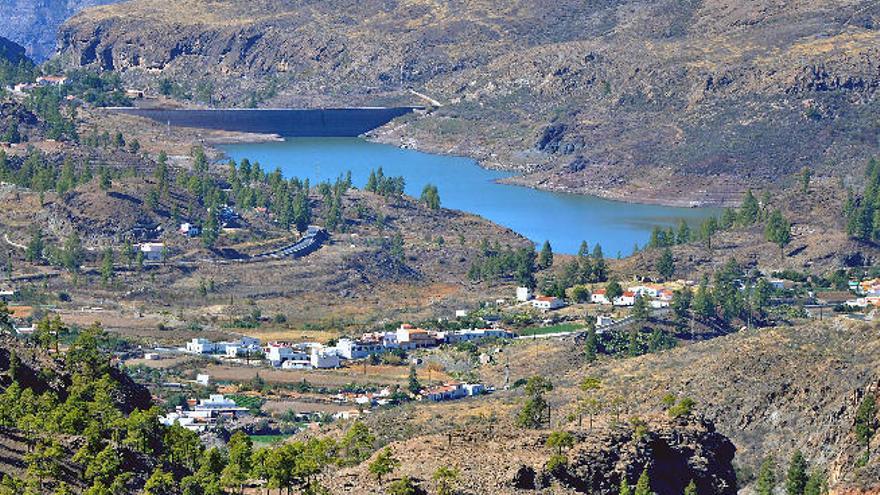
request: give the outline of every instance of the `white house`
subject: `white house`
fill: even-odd
[[[606,305],[611,304],[606,295],[606,289],[597,289],[591,292],[591,302],[594,304],[601,304]]]
[[[66,76],[41,76],[36,79],[36,83],[41,86],[62,86],[66,84],[68,80]]]
[[[218,344],[224,347],[218,350],[224,352],[227,357],[236,358],[244,356],[248,354],[253,354],[261,350],[261,343],[259,339],[245,336],[240,338],[234,342],[230,342]]]
[[[334,368],[338,368],[340,365],[340,359],[337,350],[334,348],[326,348],[312,347],[310,359],[312,367],[317,369]]]
[[[421,392],[421,398],[425,400],[437,401],[452,400],[460,399],[469,396],[479,395],[486,392],[485,386],[481,384],[459,383],[449,383],[444,385],[426,390]]]
[[[620,296],[614,299],[613,304],[616,306],[634,306],[636,294],[630,291],[626,291]]]
[[[196,381],[197,384],[204,386],[208,386],[210,383],[210,375],[206,374],[197,374]]]
[[[466,310],[456,310],[455,313],[455,317],[458,318],[464,318],[468,316],[468,311]]]
[[[215,343],[207,339],[201,338],[193,338],[192,341],[186,343],[186,352],[196,354],[212,354],[218,352],[218,344]]]
[[[380,354],[386,350],[379,342],[373,341],[366,341],[354,340],[346,338],[341,338],[338,342],[336,346],[339,356],[345,359],[360,359],[365,358],[373,354]]]
[[[467,396],[467,392],[460,383],[451,383],[429,389],[421,392],[421,397],[426,400],[436,401],[455,400]]]
[[[610,316],[606,315],[597,315],[596,320],[596,327],[603,327],[611,325],[614,323],[614,319]]]
[[[208,428],[209,424],[204,418],[200,418],[189,415],[189,412],[180,411],[170,413],[164,416],[159,416],[159,421],[162,425],[170,427],[176,424],[188,430],[198,433],[204,432]]]
[[[409,350],[413,349],[433,347],[437,344],[435,337],[426,330],[413,327],[412,325],[404,324],[397,330],[397,342],[400,348]]]
[[[266,358],[274,367],[283,366],[286,361],[309,361],[309,356],[304,352],[297,350],[290,346],[278,343],[269,343],[265,349]]]
[[[637,286],[629,287],[626,291],[632,292],[637,295],[650,297],[652,298],[657,296],[660,287],[656,286],[648,285],[639,285]]]
[[[540,296],[532,300],[532,306],[538,309],[547,311],[548,310],[553,310],[564,307],[565,305],[564,301],[559,298],[550,296]]]
[[[161,261],[165,247],[164,243],[144,243],[140,245],[140,250],[143,254],[145,260],[150,261]]]
[[[189,237],[197,237],[200,233],[200,228],[197,226],[187,222],[181,224],[179,229],[180,233]]]
[[[312,368],[310,360],[294,359],[287,359],[282,362],[281,367],[283,369],[308,369]]]
[[[474,396],[483,394],[486,390],[485,385],[477,383],[473,384],[469,383],[465,383],[463,386],[468,396]]]
[[[517,301],[521,302],[525,302],[531,300],[532,296],[531,290],[526,287],[518,287],[516,290],[516,295]]]

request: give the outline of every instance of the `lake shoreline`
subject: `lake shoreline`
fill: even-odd
[[[109,111],[149,119],[177,127],[209,130],[214,134],[204,143],[213,146],[283,141],[287,137],[359,137],[371,142],[438,155],[470,159],[483,169],[513,174],[494,181],[500,184],[519,186],[541,191],[609,200],[629,204],[684,208],[734,206],[742,194],[735,194],[719,201],[695,199],[702,191],[706,197],[709,189],[703,184],[680,183],[678,190],[668,192],[654,184],[646,184],[641,187],[630,182],[610,181],[599,172],[591,172],[606,181],[580,179],[580,184],[572,184],[569,176],[559,176],[549,165],[553,158],[537,151],[521,152],[518,156],[512,149],[500,154],[468,146],[464,143],[451,143],[443,140],[417,139],[406,132],[412,119],[419,119],[418,110],[422,107],[290,109],[207,109],[149,107],[145,108],[114,108]]]
[[[405,194],[417,199],[425,186],[431,184],[439,189],[442,207],[477,216],[525,236],[538,245],[549,239],[557,252],[575,253],[584,239],[592,245],[600,242],[610,255],[631,252],[634,243],[641,245],[647,242],[654,227],[677,228],[679,220],[684,219],[694,227],[704,218],[719,213],[717,209],[669,207],[660,205],[629,203],[594,196],[548,191],[505,182],[514,173],[483,168],[470,157],[447,154],[427,153],[419,150],[370,141],[363,138],[301,138],[288,138],[283,142],[226,145],[220,148],[226,157],[239,161],[245,158],[260,163],[267,171],[279,167],[285,177],[308,178],[313,184],[325,181],[331,182],[341,175],[351,171],[355,187],[364,187],[371,171],[382,167],[386,177],[402,176],[405,180]]]

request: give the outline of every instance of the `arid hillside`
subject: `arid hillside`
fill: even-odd
[[[876,493],[878,466],[876,454],[862,461],[865,448],[858,443],[854,429],[857,408],[866,397],[880,394],[880,376],[877,372],[880,344],[876,328],[842,319],[823,322],[798,321],[794,326],[737,332],[730,335],[635,358],[605,358],[586,364],[578,341],[522,341],[503,347],[493,363],[478,367],[481,380],[502,388],[507,367],[512,381],[538,374],[550,378],[555,388],[546,395],[551,408],[552,430],[570,431],[578,440],[568,454],[571,479],[547,473],[543,467],[553,452],[542,445],[551,428],[536,434],[513,426],[514,418],[526,401],[522,387],[496,393],[486,400],[450,402],[395,410],[370,416],[368,423],[404,463],[401,473],[430,485],[431,473],[438,465],[450,462],[462,471],[461,484],[475,493],[512,491],[520,464],[536,472],[537,488],[555,488],[544,493],[603,493],[610,491],[593,477],[603,449],[619,452],[620,458],[605,471],[613,486],[621,469],[630,469],[631,482],[645,464],[638,460],[642,447],[666,448],[654,440],[680,436],[683,442],[706,447],[708,438],[729,439],[734,447],[738,489],[753,487],[762,460],[772,456],[778,461],[777,480],[783,479],[786,466],[794,450],[802,451],[811,467],[825,472],[833,493]],[[692,421],[670,421],[663,398],[670,394],[678,399],[689,398],[695,402]],[[370,477],[362,470],[349,470],[339,492],[369,485]],[[710,448],[715,455],[698,464],[718,475],[726,439]],[[592,429],[584,407],[593,398],[599,405]],[[644,444],[632,437],[633,425],[644,424],[647,433]],[[579,385],[588,377],[597,379],[598,389],[585,393]],[[647,464],[653,478],[659,457],[651,455],[654,461]],[[875,450],[880,437],[874,436],[870,450]],[[584,464],[595,470],[578,470]],[[659,458],[676,459],[670,454]]]
[[[851,176],[877,148],[876,122],[879,6],[865,0],[784,2],[769,0],[743,3],[725,0],[683,2],[668,0],[513,2],[316,2],[221,2],[136,0],[125,4],[88,10],[66,23],[61,32],[61,60],[68,66],[92,66],[121,72],[129,84],[221,106],[266,105],[339,105],[425,102],[412,89],[443,105],[426,117],[412,116],[377,132],[375,139],[437,151],[469,154],[489,166],[522,170],[521,184],[649,202],[677,203],[735,203],[745,187],[777,184],[806,165],[823,174]]]

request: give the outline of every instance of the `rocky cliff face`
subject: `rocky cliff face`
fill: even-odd
[[[112,3],[121,0],[0,0],[0,10],[3,14],[3,21],[0,25],[0,35],[9,38],[26,47],[29,56],[39,62],[44,60],[55,52],[57,29],[66,20],[74,14],[87,7]]]
[[[609,495],[618,493],[623,477],[633,486],[644,469],[648,471],[653,492],[659,495],[679,495],[692,479],[697,484],[700,494],[736,494],[736,479],[732,463],[735,449],[728,439],[715,431],[711,423],[699,420],[674,422],[661,418],[650,418],[638,431],[629,425],[597,428],[592,431],[574,431],[575,445],[565,453],[568,461],[564,468],[547,469],[547,461],[554,451],[544,446],[549,432],[524,431],[509,427],[487,432],[486,427],[462,426],[450,439],[445,436],[424,435],[405,441],[392,443],[390,447],[402,464],[393,477],[409,477],[424,490],[433,493],[432,473],[440,466],[453,467],[460,472],[456,487],[461,493],[493,493],[504,494],[541,493],[570,494],[585,493]],[[332,493],[375,493],[375,477],[367,472],[368,461],[359,466],[334,473],[326,481]]]
[[[643,0],[475,2],[356,2],[349,0],[268,2],[134,0],[123,5],[90,10],[67,23],[60,32],[63,61],[72,66],[93,66],[122,72],[130,83],[155,88],[164,77],[225,106],[267,99],[276,105],[334,105],[422,101],[407,90],[414,89],[445,105],[425,118],[412,118],[376,134],[378,140],[476,156],[489,166],[522,170],[521,183],[545,188],[648,201],[725,203],[738,199],[743,187],[777,183],[806,165],[822,173],[849,174],[875,152],[879,132],[874,119],[880,82],[880,6],[867,0],[821,1]]]

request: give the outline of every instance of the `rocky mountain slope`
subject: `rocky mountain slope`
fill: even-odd
[[[504,470],[523,464],[532,467],[539,476],[550,453],[532,433],[511,425],[525,400],[522,388],[502,391],[508,367],[511,382],[537,374],[551,378],[555,389],[547,394],[553,429],[570,431],[584,443],[572,452],[601,451],[602,446],[619,445],[622,459],[607,475],[613,478],[629,460],[632,445],[614,440],[622,430],[612,427],[618,418],[631,426],[645,420],[649,432],[665,437],[663,432],[678,431],[692,440],[684,443],[708,445],[694,440],[697,431],[709,432],[733,443],[738,489],[752,489],[762,461],[772,455],[778,463],[777,480],[784,480],[784,471],[794,450],[802,450],[812,468],[825,471],[832,493],[877,493],[880,456],[862,457],[865,451],[854,433],[856,411],[867,396],[880,397],[880,376],[877,372],[880,344],[876,327],[839,318],[831,321],[798,321],[792,326],[746,331],[635,358],[604,358],[586,364],[579,341],[522,341],[502,347],[495,362],[478,367],[481,382],[498,386],[498,392],[480,401],[460,401],[400,408],[372,415],[365,420],[383,441],[389,441],[405,466],[400,474],[427,481],[442,459],[458,459],[464,485],[474,493],[505,492],[514,476]],[[668,395],[695,400],[693,424],[683,429],[667,418],[663,398]],[[578,418],[578,405],[592,398],[602,405],[591,430],[588,415]],[[579,386],[585,377],[598,378],[600,389],[586,393]],[[711,465],[716,467],[726,449],[716,441]],[[569,454],[570,467],[589,457]],[[873,453],[880,445],[880,436],[875,435],[869,446]],[[356,470],[352,487],[366,482]],[[602,456],[593,456],[590,465],[603,466]],[[505,441],[508,435],[523,437],[522,441]],[[584,493],[603,492],[596,485]],[[446,447],[450,435],[454,445]],[[499,461],[506,454],[510,462]]]
[[[874,117],[877,106],[880,5],[866,0],[834,2],[761,0],[744,4],[728,0],[623,0],[536,2],[530,0],[450,2],[257,1],[246,5],[236,2],[134,0],[123,5],[92,9],[70,20],[60,31],[62,58],[69,66],[93,66],[120,71],[131,84],[155,88],[165,78],[204,100],[231,106],[263,101],[276,105],[336,105],[420,102],[412,88],[444,105],[425,118],[414,116],[376,133],[376,139],[437,151],[469,154],[491,166],[521,170],[525,175],[513,180],[532,186],[642,201],[683,204],[736,202],[745,186],[768,186],[807,165],[826,174],[850,175],[876,150],[878,131]]]
[[[55,52],[57,30],[61,23],[84,8],[112,3],[120,0],[0,0],[0,12],[3,12],[4,22],[0,24],[0,35],[9,38],[26,47],[29,55],[37,61],[43,61]]]
[[[715,423],[720,433],[728,435],[737,449],[737,463],[748,472],[756,473],[762,458],[772,455],[783,464],[795,449],[801,449],[813,465],[826,468],[830,484],[839,488],[878,490],[876,474],[879,467],[876,456],[863,466],[858,460],[864,451],[856,441],[853,425],[858,406],[867,395],[880,393],[880,377],[877,373],[880,344],[875,327],[839,320],[755,331],[744,331],[728,336],[636,359],[616,360],[582,369],[576,376],[595,376],[601,378],[606,393],[617,393],[626,398],[627,407],[631,412],[660,407],[657,398],[669,393],[694,398],[700,413]],[[570,388],[559,393],[578,393]]]
[[[442,465],[459,471],[459,478],[455,483],[458,493],[545,493],[564,494],[587,493],[609,495],[619,493],[620,480],[625,477],[630,485],[634,485],[643,469],[648,471],[653,492],[662,495],[679,494],[692,479],[702,494],[736,494],[736,480],[732,462],[735,450],[729,440],[704,421],[672,421],[662,418],[650,418],[644,431],[625,425],[574,432],[574,446],[565,453],[569,460],[566,467],[548,470],[546,464],[554,450],[545,446],[549,432],[520,431],[501,428],[455,434],[451,439],[444,435],[423,435],[408,441],[391,443],[390,448],[402,463],[394,478],[409,477],[422,489],[432,494],[436,484],[431,475]],[[367,461],[359,466],[342,470],[326,478],[332,493],[377,493],[375,477],[369,473]]]
[[[26,60],[26,53],[24,48],[16,43],[6,38],[0,37],[0,61],[1,61],[11,64],[19,64],[22,60]]]

